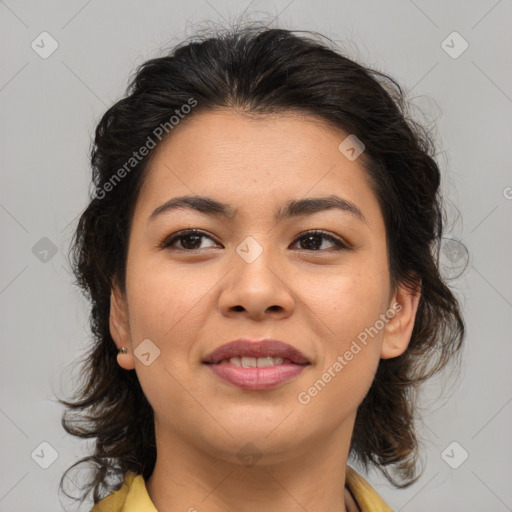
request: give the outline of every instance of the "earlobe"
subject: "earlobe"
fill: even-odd
[[[135,369],[134,360],[131,348],[132,347],[131,340],[127,302],[125,297],[116,284],[111,289],[109,324],[110,332],[118,350],[117,360],[119,365],[126,370]],[[124,346],[128,351],[119,352]]]
[[[404,353],[409,344],[414,326],[419,303],[421,296],[421,279],[415,290],[411,289],[402,284],[399,285],[394,297],[391,302],[387,315],[389,319],[384,331],[384,335],[381,353],[381,359],[387,359],[397,357]]]

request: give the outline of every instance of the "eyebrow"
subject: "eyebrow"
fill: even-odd
[[[335,195],[331,195],[326,197],[306,198],[287,202],[283,207],[277,209],[274,216],[275,221],[278,222],[289,218],[306,215],[311,215],[318,212],[334,209],[349,213],[362,222],[368,223],[361,211],[354,203]],[[212,198],[204,196],[194,196],[186,195],[173,198],[156,208],[148,219],[148,223],[160,215],[176,209],[192,209],[211,216],[232,219],[236,214],[238,210],[229,204],[220,202]]]

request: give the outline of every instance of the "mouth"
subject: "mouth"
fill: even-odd
[[[213,372],[217,376],[229,384],[248,390],[260,390],[272,388],[290,380],[295,377],[311,364],[305,355],[290,345],[277,340],[268,340],[254,341],[246,339],[232,341],[219,347],[209,354],[203,361]]]

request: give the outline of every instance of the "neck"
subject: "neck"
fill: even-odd
[[[336,431],[318,438],[302,441],[293,454],[272,452],[263,448],[260,459],[242,460],[219,452],[213,453],[211,447],[199,447],[197,440],[185,439],[176,433],[156,427],[157,459],[153,473],[146,483],[148,494],[159,512],[195,511],[206,512],[224,512],[228,510],[239,510],[245,512],[275,511],[284,512],[294,512],[306,510],[310,512],[351,512],[358,509],[344,485],[347,461],[354,417]]]

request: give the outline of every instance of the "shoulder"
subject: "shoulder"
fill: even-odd
[[[393,512],[392,508],[387,505],[384,501],[365,479],[351,467],[347,465],[345,482],[347,487],[353,496],[361,512]]]
[[[91,512],[157,512],[157,511],[150,499],[146,489],[145,483],[142,475],[132,472],[128,472],[125,476],[121,488],[96,503]]]

